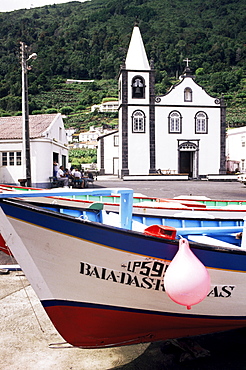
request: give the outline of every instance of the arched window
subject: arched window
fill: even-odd
[[[184,89],[184,101],[187,102],[192,102],[192,89],[188,87]]]
[[[132,80],[132,98],[145,98],[145,82],[143,77],[139,76],[135,76]]]
[[[145,133],[145,115],[143,111],[137,110],[133,112],[132,119],[132,132],[135,133]]]
[[[198,112],[195,117],[195,133],[200,134],[198,133],[207,134],[208,132],[208,118],[205,112]]]
[[[169,115],[168,119],[169,133],[181,133],[182,131],[182,119],[181,114],[177,111],[172,111]]]

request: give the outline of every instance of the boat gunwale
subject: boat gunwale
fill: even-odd
[[[170,239],[161,238],[157,236],[143,234],[142,232],[131,230],[126,229],[97,222],[75,217],[71,215],[60,213],[47,209],[40,207],[40,203],[37,205],[32,204],[32,202],[28,202],[17,199],[6,199],[2,198],[4,199],[0,199],[0,206],[2,202],[19,208],[23,208],[38,213],[47,214],[53,217],[60,219],[64,219],[68,218],[69,220],[79,224],[83,223],[89,226],[97,227],[107,230],[112,230],[118,233],[128,234],[130,233],[134,235],[143,239],[151,239],[158,242],[172,244],[178,248],[179,239],[172,240]],[[208,245],[201,243],[189,241],[189,244],[192,249],[204,250],[208,251],[225,253],[229,253],[246,255],[246,251],[240,247],[230,248],[224,248],[226,247]],[[65,207],[57,204],[45,204],[45,207],[63,208]],[[89,211],[95,213],[100,213],[100,211],[86,208],[82,210]],[[73,210],[78,210],[78,208],[74,206]],[[71,209],[73,207],[67,207],[67,209]],[[27,220],[23,222],[30,223]],[[17,219],[19,218],[10,216],[11,217]],[[36,226],[42,227],[44,226],[37,225]],[[155,256],[150,258],[156,258]]]

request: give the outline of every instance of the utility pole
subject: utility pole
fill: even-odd
[[[31,69],[27,64],[28,60],[38,58],[36,53],[31,54],[28,58],[27,51],[28,47],[24,42],[20,42],[21,55],[22,77],[22,130],[23,152],[23,159],[24,177],[27,181],[27,187],[31,187],[31,162],[30,143],[29,120],[29,114],[28,93],[28,84],[27,71]]]

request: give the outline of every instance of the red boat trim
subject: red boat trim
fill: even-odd
[[[196,315],[186,314],[173,314],[164,312],[136,309],[106,305],[75,302],[59,300],[44,300],[42,303],[53,324],[65,340],[72,345],[87,348],[100,348],[108,346],[118,346],[155,341],[194,335],[199,335],[238,328],[246,326],[246,317],[213,317],[202,315]]]

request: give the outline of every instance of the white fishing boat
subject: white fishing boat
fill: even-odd
[[[244,247],[228,243],[221,247],[204,243],[190,242],[190,249],[183,238],[178,252],[179,242],[175,229],[162,228],[160,234],[148,229],[143,232],[132,231],[132,191],[128,189],[91,189],[79,191],[97,194],[119,194],[121,207],[119,218],[110,216],[113,226],[104,223],[102,209],[94,213],[94,221],[78,216],[71,216],[69,210],[57,212],[14,199],[19,194],[1,194],[0,230],[5,240],[27,277],[54,325],[67,342],[79,347],[88,348],[123,345],[144,342],[150,342],[189,335],[197,335],[246,326],[246,299],[246,251]],[[242,230],[241,226],[226,231],[232,233]],[[51,195],[65,196],[67,191],[63,191]],[[40,197],[40,191],[32,192],[32,197]],[[43,191],[41,196],[50,196],[51,192]]]

